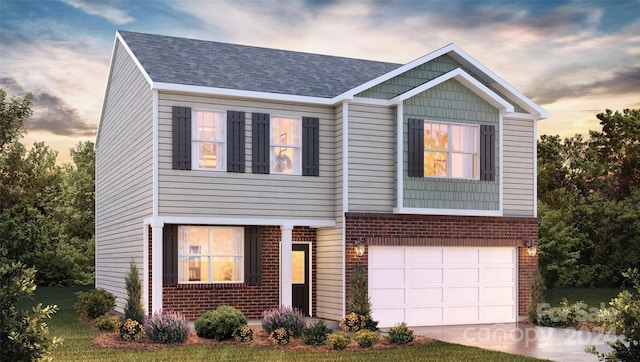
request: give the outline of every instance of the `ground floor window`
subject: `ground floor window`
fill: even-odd
[[[179,226],[178,246],[179,282],[184,283],[210,283],[243,282],[244,258],[244,228],[230,227]]]

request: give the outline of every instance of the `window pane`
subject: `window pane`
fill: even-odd
[[[279,173],[300,173],[301,157],[301,148],[281,147],[273,147],[273,153],[272,168],[274,172]]]
[[[242,257],[213,257],[213,281],[240,281],[241,275],[241,265]]]
[[[475,172],[476,156],[475,154],[464,154],[456,153],[452,155],[452,177],[457,178],[476,178]]]
[[[223,114],[219,112],[196,111],[197,132],[196,137],[201,140],[222,141],[224,136],[224,129]]]
[[[447,177],[447,152],[425,152],[424,165],[424,176],[434,176]]]
[[[237,229],[231,228],[217,228],[213,230],[213,255],[242,255],[243,242],[240,238]]]
[[[424,143],[426,149],[448,150],[448,126],[444,124],[429,123],[425,123],[425,134]]]
[[[453,151],[472,152],[476,152],[477,134],[477,127],[464,126],[460,126],[452,125],[452,145]]]
[[[305,251],[292,251],[292,284],[305,284]]]
[[[215,169],[219,168],[218,162],[221,157],[220,151],[221,149],[220,144],[212,143],[198,142],[198,156],[199,154],[198,167],[201,168],[206,168]]]
[[[185,257],[179,257],[178,261],[179,263],[179,282],[192,281],[200,281],[204,282],[208,281],[208,270],[209,268],[208,263],[208,257],[202,257],[189,256]]]

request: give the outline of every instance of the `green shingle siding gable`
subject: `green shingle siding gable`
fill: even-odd
[[[484,181],[438,178],[424,178],[408,177],[407,169],[408,165],[408,150],[407,130],[409,118],[417,118],[435,121],[455,123],[495,125],[496,129],[496,139],[499,139],[499,111],[455,80],[449,80],[405,101],[404,106],[404,170],[404,198],[403,202],[405,207],[414,208],[458,209],[467,210],[490,210],[494,211],[499,209],[499,177],[494,181]],[[498,148],[499,142],[496,142],[496,155],[499,155]],[[496,176],[501,171],[496,167]],[[497,166],[500,161],[496,159]]]
[[[461,68],[466,72],[471,75],[505,100],[509,99],[482,80],[477,78],[474,73],[464,67],[459,63],[449,56],[445,54],[417,67],[410,70],[360,93],[355,95],[355,97],[382,99],[391,99],[433,79],[434,79],[457,68]],[[511,102],[514,106],[515,112],[528,113],[521,107]]]

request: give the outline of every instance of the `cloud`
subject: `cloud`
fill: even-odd
[[[82,0],[62,0],[63,2],[76,8],[88,14],[101,17],[117,25],[124,25],[133,22],[135,19],[127,14],[127,13],[109,4],[102,1]]]
[[[28,131],[45,131],[57,135],[78,137],[95,136],[95,126],[89,123],[81,117],[78,111],[59,97],[42,90],[38,90],[32,93],[32,104],[33,116],[27,119],[24,124]],[[0,86],[12,94],[22,96],[27,93],[21,83],[11,76],[5,75],[0,75]]]

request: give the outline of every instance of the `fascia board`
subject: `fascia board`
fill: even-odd
[[[332,99],[327,98],[303,96],[264,92],[251,91],[223,88],[186,85],[172,83],[152,82],[152,88],[162,91],[171,91],[221,96],[258,99],[287,102],[308,104],[331,105],[335,104]]]
[[[419,86],[391,99],[391,103],[398,104],[427,90],[449,80],[454,79],[456,80],[493,106],[504,112],[514,112],[514,107],[508,102],[460,68],[455,69]]]

